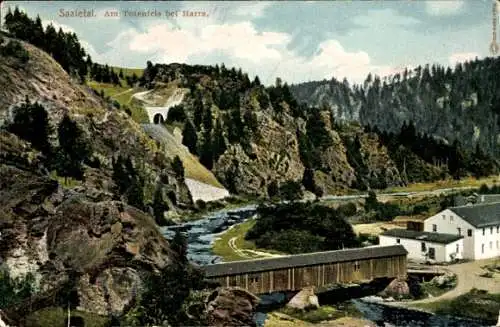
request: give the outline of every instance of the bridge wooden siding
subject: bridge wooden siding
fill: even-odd
[[[235,286],[243,288],[255,294],[262,294],[277,291],[296,291],[308,286],[320,287],[330,285],[372,280],[376,278],[406,278],[407,270],[407,252],[402,245],[391,245],[323,252],[280,257],[276,258],[232,262],[209,265],[204,267],[208,279],[226,287]]]

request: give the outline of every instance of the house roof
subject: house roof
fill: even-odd
[[[493,203],[500,202],[500,194],[478,194],[477,197],[479,203]]]
[[[392,229],[384,232],[379,235],[381,235],[394,237],[399,238],[411,239],[416,240],[437,243],[444,244],[448,244],[456,241],[464,237],[456,234],[449,234],[429,232],[418,231],[402,229]]]
[[[407,252],[403,246],[399,245],[392,245],[390,246],[373,246],[361,248],[350,249],[322,252],[285,256],[274,258],[260,259],[254,260],[238,261],[208,265],[203,267],[207,277],[213,277],[249,273],[266,271],[296,267],[310,266],[323,264],[350,261],[386,257],[407,255]]]
[[[456,207],[448,208],[453,212],[471,224],[476,227],[482,227],[494,225],[500,225],[500,202],[493,203],[484,203],[473,205]]]

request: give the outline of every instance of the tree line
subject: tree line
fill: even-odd
[[[83,82],[88,73],[88,67],[92,62],[91,57],[87,55],[74,32],[64,32],[61,27],[57,31],[51,23],[44,29],[39,15],[34,20],[29,18],[27,14],[21,11],[16,7],[13,12],[9,9],[5,17],[4,26],[13,37],[30,43],[38,47],[48,53],[62,66],[64,70],[71,74],[76,74]]]

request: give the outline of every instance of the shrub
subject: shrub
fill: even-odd
[[[179,105],[173,107],[168,110],[167,121],[167,122],[171,123],[176,121],[179,122],[185,122],[186,118],[186,115],[183,107]]]
[[[35,293],[35,279],[33,275],[29,272],[24,278],[18,278],[12,279],[8,271],[4,270],[5,271],[0,271],[0,309],[3,309],[20,302]]]
[[[204,201],[200,199],[199,199],[197,200],[196,201],[196,205],[199,210],[205,210],[207,206],[205,201]]]
[[[0,54],[7,56],[14,57],[20,60],[23,64],[27,62],[29,59],[29,55],[28,51],[24,48],[20,42],[15,40],[11,40],[4,46],[0,47]]]
[[[357,212],[357,208],[355,204],[351,202],[348,203],[343,205],[341,205],[338,209],[338,211],[345,216],[348,217],[354,216]]]
[[[303,191],[300,183],[298,182],[293,181],[289,180],[291,181],[287,181],[279,187],[279,192],[280,198],[284,199],[285,200],[292,201],[301,199],[303,196]]]

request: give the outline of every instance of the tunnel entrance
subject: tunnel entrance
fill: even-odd
[[[164,123],[164,119],[162,115],[159,113],[155,114],[155,115],[153,119],[154,124],[160,124]]]

